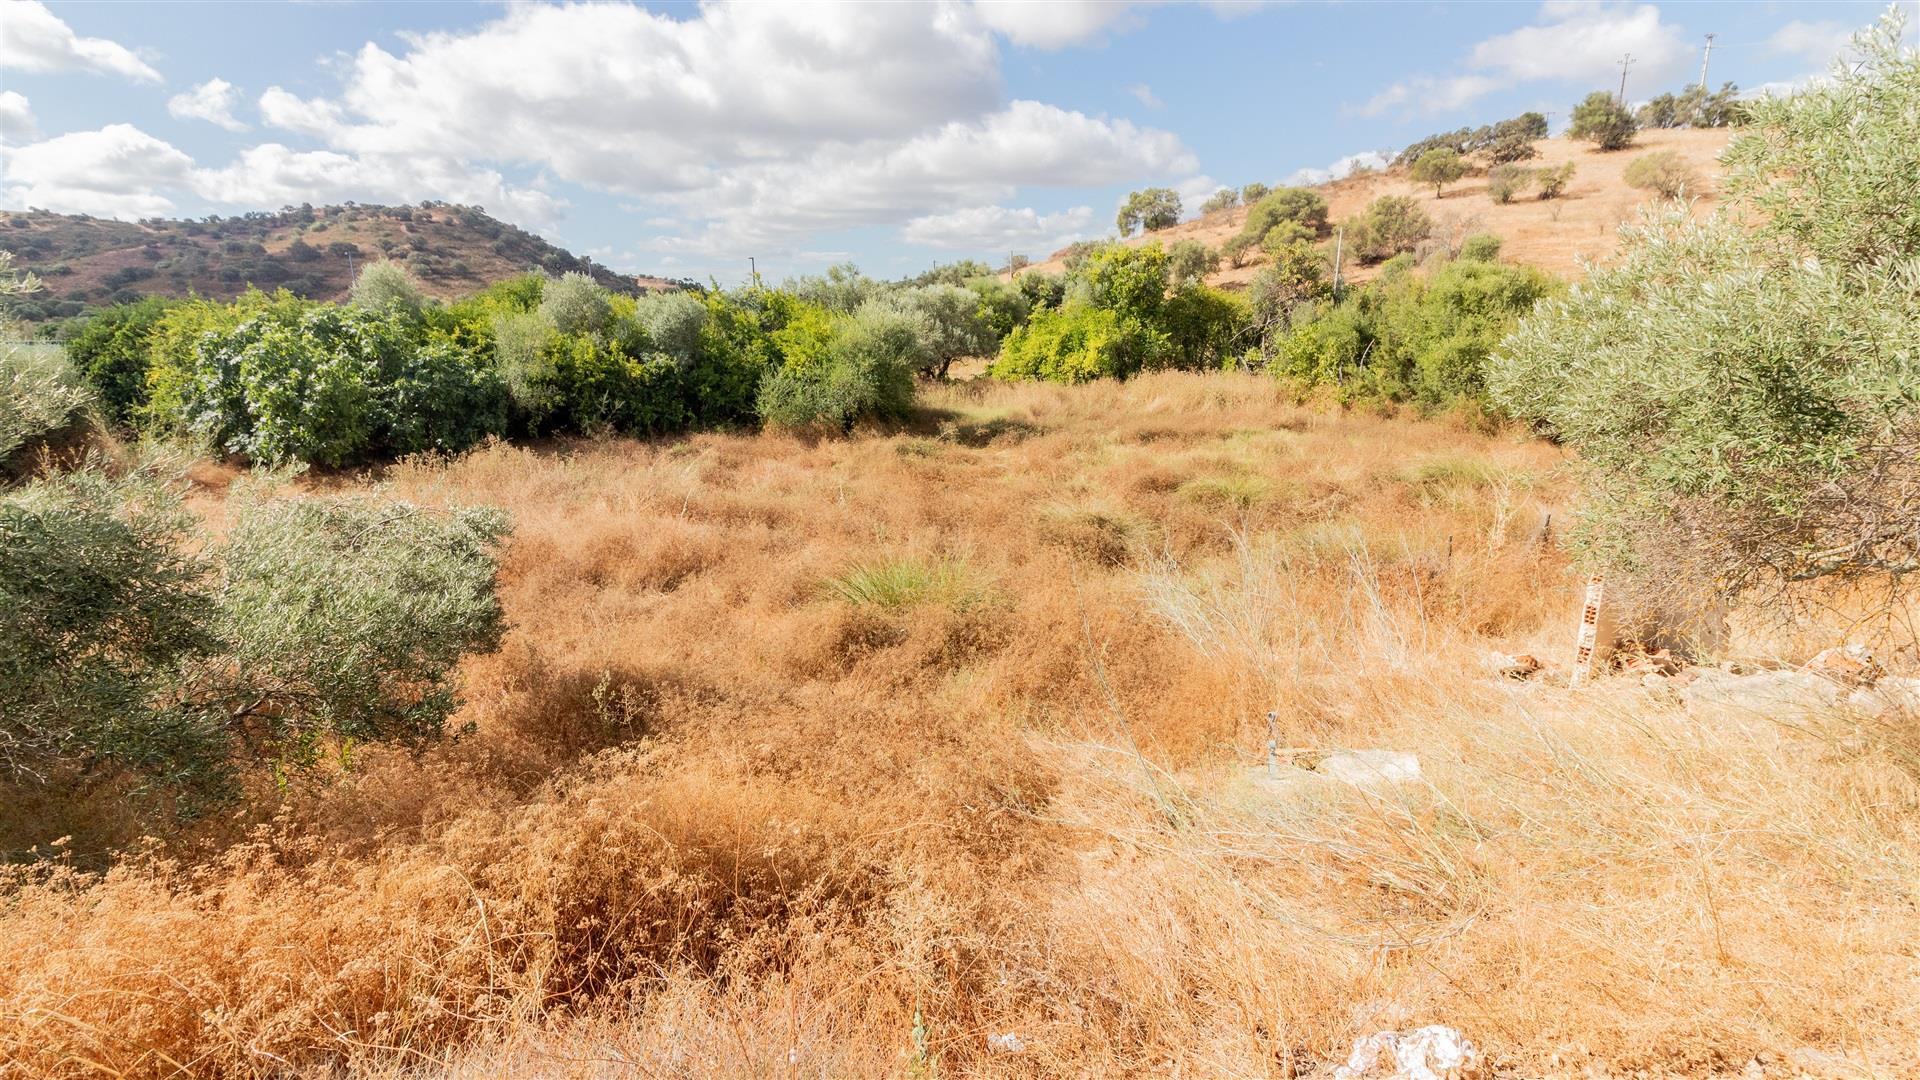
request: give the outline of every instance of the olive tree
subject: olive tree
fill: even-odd
[[[1437,148],[1424,152],[1413,164],[1410,171],[1410,177],[1417,182],[1434,185],[1437,199],[1446,185],[1463,177],[1467,171],[1467,163],[1456,151],[1444,148]]]
[[[1136,228],[1148,232],[1169,227],[1178,222],[1182,208],[1178,194],[1170,188],[1151,188],[1131,193],[1117,214],[1116,224],[1121,236],[1130,235]]]
[[[1606,91],[1594,91],[1573,109],[1568,135],[1573,139],[1592,142],[1605,151],[1621,150],[1632,144],[1637,128],[1633,114]]]
[[[1920,563],[1920,403],[1913,342],[1920,341],[1920,58],[1900,45],[1903,20],[1892,13],[1855,41],[1861,61],[1792,96],[1752,102],[1752,126],[1725,152],[1727,205],[1711,219],[1697,222],[1680,209],[1650,210],[1624,234],[1623,257],[1526,320],[1489,363],[1488,384],[1498,404],[1550,431],[1579,452],[1589,495],[1579,542],[1596,561],[1657,571],[1663,580],[1714,582],[1727,593],[1812,579],[1911,574]]]
[[[361,269],[350,290],[351,305],[377,313],[397,312],[410,316],[419,315],[425,304],[425,298],[418,285],[406,269],[394,262],[382,260],[369,263]]]
[[[587,274],[570,271],[556,280],[546,283],[538,309],[562,334],[599,333],[607,327],[611,314],[611,303],[608,291]]]

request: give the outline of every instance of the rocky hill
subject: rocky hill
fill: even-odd
[[[283,210],[195,220],[150,219],[136,223],[39,211],[0,211],[0,248],[16,253],[16,265],[40,275],[46,288],[23,304],[21,314],[31,319],[59,318],[149,295],[231,298],[253,285],[321,299],[344,298],[357,269],[383,257],[406,265],[429,294],[445,297],[467,293],[498,280],[531,270],[588,272],[608,287],[628,293],[669,284],[663,279],[620,275],[490,216],[478,207],[428,201],[416,206],[345,205],[288,207]]]

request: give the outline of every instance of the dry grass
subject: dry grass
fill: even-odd
[[[1566,496],[1551,447],[1432,421],[1301,409],[1259,378],[1163,374],[1120,385],[949,388],[921,430],[815,442],[765,435],[507,448],[394,468],[385,480],[411,498],[497,503],[516,517],[502,587],[514,628],[505,649],[467,664],[467,712],[479,734],[418,758],[380,752],[283,794],[269,818],[213,823],[107,871],[19,870],[0,903],[0,1076],[1292,1076],[1342,1056],[1353,1037],[1390,1025],[1453,1023],[1523,1076],[1736,1074],[1756,1056],[1813,1047],[1895,1072],[1920,1031],[1913,939],[1920,789],[1896,753],[1751,717],[1701,721],[1627,680],[1586,692],[1493,681],[1480,667],[1487,648],[1559,655],[1570,638],[1574,583],[1537,525]],[[1424,781],[1375,796],[1335,786],[1275,794],[1254,776],[1272,710],[1289,750],[1384,746],[1419,754]]]
[[[1577,172],[1563,197],[1542,201],[1531,188],[1509,204],[1496,204],[1489,196],[1484,172],[1461,180],[1436,197],[1432,186],[1415,183],[1401,171],[1356,177],[1320,186],[1336,222],[1360,213],[1375,198],[1387,195],[1411,196],[1434,218],[1439,236],[1455,243],[1469,234],[1485,232],[1502,238],[1502,260],[1536,267],[1565,278],[1577,277],[1583,260],[1606,262],[1617,250],[1617,227],[1633,218],[1639,206],[1656,196],[1625,183],[1625,169],[1648,152],[1672,151],[1702,182],[1687,196],[1702,216],[1717,206],[1717,181],[1723,170],[1716,159],[1734,135],[1727,129],[1642,130],[1632,148],[1616,152],[1599,152],[1591,144],[1560,138],[1537,141],[1538,158],[1520,164],[1530,168],[1554,167],[1571,161]],[[1237,208],[1200,217],[1129,241],[1137,244],[1156,239],[1166,245],[1192,237],[1216,249],[1241,230],[1247,210]],[[1264,261],[1258,256],[1241,268],[1225,266],[1207,279],[1210,284],[1232,288],[1249,283]],[[1343,277],[1361,283],[1377,275],[1379,268],[1362,266],[1347,258]],[[1034,263],[1030,269],[1058,274],[1064,263],[1054,258]]]

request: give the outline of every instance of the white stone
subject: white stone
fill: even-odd
[[[1845,699],[1846,690],[1830,680],[1807,672],[1782,670],[1739,676],[1719,671],[1707,670],[1681,691],[1681,696],[1690,709],[1703,710],[1743,711],[1761,715],[1802,715],[1834,708]]]
[[[1384,784],[1417,781],[1422,777],[1419,759],[1412,753],[1387,750],[1365,749],[1334,751],[1318,764],[1317,771],[1328,777],[1354,786],[1371,789]]]
[[[1429,1025],[1404,1034],[1394,1031],[1383,1031],[1357,1040],[1346,1064],[1335,1070],[1336,1080],[1456,1080],[1473,1074],[1479,1067],[1481,1055],[1460,1031],[1441,1025]]]

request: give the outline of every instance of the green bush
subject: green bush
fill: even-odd
[[[1177,193],[1167,188],[1151,188],[1131,193],[1117,215],[1116,224],[1121,236],[1127,236],[1137,228],[1149,232],[1169,227],[1178,222],[1182,210],[1181,201]]]
[[[1362,263],[1377,263],[1404,252],[1410,252],[1422,241],[1431,236],[1433,228],[1432,220],[1409,196],[1382,196],[1374,200],[1361,215],[1348,223],[1345,242]]]
[[[99,311],[66,334],[62,343],[73,366],[83,376],[108,419],[119,425],[130,424],[147,401],[147,371],[150,340],[156,326],[173,303],[165,298],[150,297],[129,305],[119,305]]]
[[[93,399],[59,345],[0,340],[0,469],[8,468],[24,448],[68,426]]]
[[[760,385],[757,407],[762,419],[778,426],[797,428],[824,426],[848,430],[860,419],[904,419],[913,404],[913,373],[929,364],[923,323],[904,312],[868,305],[832,330],[824,357],[793,361],[768,375]]]
[[[1602,151],[1617,151],[1632,144],[1637,128],[1632,114],[1607,91],[1595,91],[1574,107],[1568,134],[1571,138],[1595,143]]]
[[[1462,242],[1458,258],[1464,261],[1491,262],[1497,260],[1502,244],[1501,237],[1487,233],[1478,233],[1466,237]]]
[[[1665,198],[1678,198],[1697,182],[1693,171],[1678,154],[1672,151],[1658,151],[1639,157],[1630,163],[1624,173],[1625,182],[1631,187],[1653,191]]]
[[[1236,354],[1249,313],[1247,301],[1237,294],[1195,283],[1174,290],[1165,301],[1160,314],[1160,325],[1167,339],[1165,365],[1182,370],[1206,370],[1220,367]]]
[[[425,298],[412,276],[399,264],[384,260],[369,263],[361,269],[350,290],[350,304],[374,313],[397,313],[409,317],[418,316],[426,305]]]
[[[1240,195],[1241,204],[1251,207],[1269,194],[1272,189],[1266,184],[1259,182],[1252,182],[1243,186]]]
[[[643,332],[653,348],[665,353],[684,366],[695,364],[701,355],[701,341],[708,317],[707,306],[697,297],[682,291],[648,293],[636,300],[632,320]]]
[[[495,591],[495,554],[506,525],[493,511],[432,511],[373,498],[272,500],[240,494],[228,535],[217,544],[195,534],[170,485],[148,469],[115,480],[90,469],[35,481],[0,498],[0,677],[0,768],[13,780],[60,788],[119,781],[175,798],[189,811],[235,793],[234,779],[246,768],[305,764],[322,748],[369,740],[419,746],[439,736],[455,706],[454,673],[461,656],[496,645],[503,625]]]
[[[946,284],[935,284],[898,290],[870,301],[869,305],[897,311],[914,322],[921,340],[923,357],[920,372],[945,378],[952,363],[957,359],[991,354],[997,347],[999,338],[982,315],[981,294],[969,288]]]
[[[1327,204],[1323,196],[1311,189],[1294,187],[1279,189],[1251,204],[1241,234],[1255,243],[1261,242],[1272,229],[1283,223],[1294,223],[1305,228],[1315,238],[1326,236],[1330,230]]]
[[[967,287],[976,293],[978,315],[994,343],[991,351],[997,351],[998,343],[1027,320],[1033,304],[1019,285],[996,278],[981,278],[969,283]]]
[[[994,377],[1004,379],[1033,379],[1065,383],[1079,383],[1105,377],[1125,378],[1154,364],[1169,348],[1167,337],[1140,320],[1107,308],[1084,305],[1036,312],[1026,326],[1016,331],[1003,342],[1001,352],[989,369]]]
[[[1219,267],[1220,255],[1198,239],[1183,239],[1173,245],[1168,254],[1169,282],[1176,287],[1192,282],[1202,282]]]
[[[611,316],[611,301],[609,292],[585,273],[569,272],[545,285],[538,310],[563,334],[601,333],[607,329]]]
[[[1536,304],[1559,289],[1554,279],[1535,269],[1473,259],[1448,262],[1427,274],[1399,273],[1320,308],[1311,318],[1296,318],[1293,326],[1268,344],[1269,368],[1278,374],[1313,383],[1332,384],[1342,398],[1410,401],[1431,407],[1482,395],[1484,367],[1493,349]]]
[[[1588,482],[1588,512],[1579,537],[1590,554],[1609,563],[1657,569],[1664,578],[1710,581],[1731,592],[1813,578],[1920,571],[1920,466],[1920,398],[1914,394],[1914,341],[1920,341],[1920,306],[1912,269],[1920,254],[1920,60],[1900,45],[1904,21],[1893,13],[1855,42],[1862,61],[1795,95],[1751,102],[1752,132],[1737,137],[1724,154],[1727,203],[1710,221],[1696,221],[1679,208],[1653,213],[1625,234],[1622,258],[1522,324],[1491,363],[1488,383],[1503,408],[1539,424],[1578,451]]]

